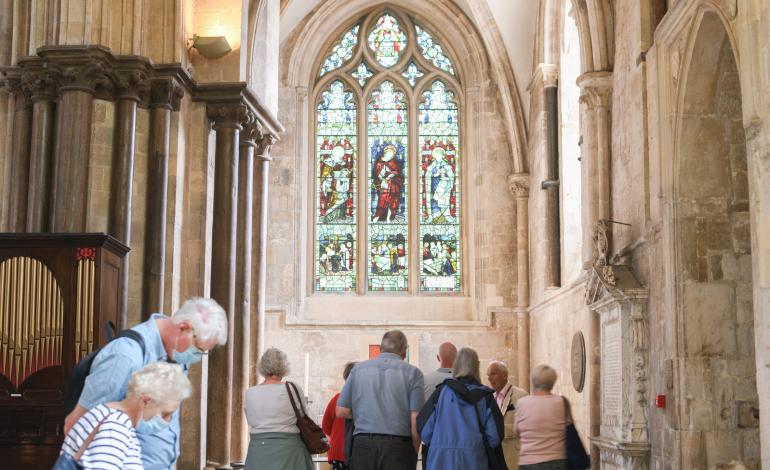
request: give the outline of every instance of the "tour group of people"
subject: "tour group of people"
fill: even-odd
[[[556,370],[546,365],[537,366],[531,373],[532,395],[510,383],[506,363],[494,360],[485,368],[489,386],[482,385],[480,360],[476,351],[468,346],[459,350],[450,342],[441,343],[437,353],[438,369],[425,373],[405,361],[408,346],[406,336],[400,331],[392,329],[383,336],[378,357],[363,362],[348,362],[343,369],[344,387],[327,404],[321,425],[329,441],[328,460],[333,470],[411,470],[417,468],[419,452],[422,456],[422,468],[429,470],[499,470],[519,468],[523,470],[567,470],[566,429],[572,421],[569,405],[563,397],[551,393],[557,378]],[[284,380],[290,371],[286,353],[269,347],[259,361],[259,371],[265,380],[248,390],[245,400],[246,417],[251,429],[251,440],[245,467],[249,469],[312,470],[311,457],[296,425],[297,416]],[[300,389],[299,400],[304,400]]]
[[[395,329],[384,334],[378,357],[344,366],[344,388],[329,401],[321,424],[329,445],[328,460],[334,470],[415,470],[421,452],[423,470],[566,469],[565,427],[572,422],[568,404],[562,397],[550,394],[558,375],[546,365],[536,367],[531,374],[532,395],[508,383],[508,371],[504,362],[494,361],[485,369],[489,385],[482,385],[479,358],[475,350],[466,347],[459,350],[450,342],[443,343],[437,352],[438,368],[425,374],[405,361],[408,344],[405,334]],[[65,417],[65,439],[53,470],[85,469],[172,470],[179,456],[180,433],[179,406],[192,393],[187,370],[215,347],[226,343],[228,329],[226,312],[213,299],[195,298],[187,300],[173,316],[157,314],[132,328],[133,335],[120,335],[99,350],[92,362],[76,407]],[[251,470],[312,470],[311,456],[299,426],[299,417],[307,417],[307,405],[301,387],[285,380],[289,373],[289,362],[285,353],[275,348],[266,349],[257,366],[263,382],[247,390],[243,407],[251,435],[245,467]]]

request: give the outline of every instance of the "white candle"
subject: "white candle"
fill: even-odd
[[[305,396],[307,399],[309,392],[309,376],[310,366],[309,353],[305,353],[305,365],[304,386],[304,390]]]

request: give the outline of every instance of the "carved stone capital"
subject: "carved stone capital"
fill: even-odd
[[[270,161],[273,159],[270,155],[271,149],[273,145],[277,142],[277,138],[271,134],[264,134],[259,142],[257,150],[257,156],[260,160],[265,161]]]
[[[234,128],[241,130],[244,122],[246,121],[249,111],[248,107],[244,104],[239,102],[217,103],[207,103],[207,116],[213,121],[214,129],[227,128]]]
[[[559,74],[557,65],[551,64],[541,63],[536,68],[527,90],[532,93],[538,90],[550,87],[556,87],[558,83]]]
[[[508,182],[509,188],[513,195],[517,198],[528,198],[529,194],[530,182],[530,178],[529,174],[525,173],[520,173],[508,176]]]
[[[22,73],[22,84],[28,91],[33,101],[40,100],[54,100],[57,95],[57,91],[60,85],[60,76],[54,71],[39,67],[30,69],[25,69]]]
[[[258,147],[258,142],[260,142],[263,137],[263,132],[264,130],[262,125],[257,118],[256,114],[252,112],[247,112],[246,117],[242,124],[242,129],[240,135],[241,145],[253,147]]]
[[[114,74],[115,92],[115,98],[119,100],[132,100],[138,102],[145,101],[150,90],[150,80],[149,75],[145,70],[129,69],[127,70],[116,70]]]
[[[581,90],[580,101],[586,103],[591,109],[600,107],[607,108],[611,107],[612,91],[612,74],[609,72],[587,72],[577,78],[577,83]]]
[[[111,97],[113,90],[114,84],[111,79],[108,67],[100,60],[93,58],[82,63],[62,65],[57,67],[60,78],[60,83],[59,92],[74,90],[87,92],[102,97]]]
[[[5,80],[5,89],[13,96],[15,108],[17,110],[22,110],[31,106],[31,96],[29,88],[25,84],[20,75],[14,74],[7,74]]]
[[[150,90],[149,107],[154,108],[163,107],[174,111],[178,111],[180,106],[181,100],[184,95],[184,89],[175,79],[168,77],[153,79],[150,86]]]

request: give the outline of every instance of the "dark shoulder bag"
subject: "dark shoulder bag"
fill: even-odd
[[[286,387],[297,421],[297,426],[300,432],[300,437],[311,454],[320,454],[325,452],[329,449],[328,440],[323,431],[307,414],[302,403],[298,388],[293,382],[286,382]],[[298,407],[294,399],[294,394],[297,394]]]
[[[574,425],[571,413],[570,404],[566,398],[562,397],[565,409],[565,417],[567,422],[566,431],[566,451],[569,470],[584,470],[590,468],[590,458],[587,454],[582,442]]]
[[[99,348],[82,358],[75,366],[66,380],[64,387],[63,403],[65,416],[71,413],[77,405],[81,394],[84,388],[86,379],[90,372],[92,364],[94,360],[102,348]],[[145,349],[144,341],[140,333],[130,329],[124,330],[113,337],[109,329],[109,325],[105,325],[105,333],[109,342],[119,338],[128,338],[139,344],[142,352],[142,357],[144,357]]]

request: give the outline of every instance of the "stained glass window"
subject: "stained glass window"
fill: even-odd
[[[365,62],[361,62],[355,70],[350,74],[356,79],[363,88],[370,77],[371,78],[375,74],[367,66]]]
[[[384,14],[378,20],[368,37],[368,42],[369,46],[374,53],[376,59],[383,67],[391,67],[397,63],[401,55],[407,44],[407,37],[401,28],[396,18],[389,14]]]
[[[455,72],[452,64],[448,57],[444,53],[442,47],[434,41],[432,36],[420,27],[415,24],[415,28],[417,33],[417,42],[421,49],[424,57],[433,63],[433,65],[453,75]]]
[[[321,100],[317,107],[316,162],[316,220],[317,232],[315,254],[315,288],[319,291],[354,291],[356,284],[356,181],[357,111],[352,92],[346,90],[341,81],[333,81],[328,89],[321,94]]]
[[[368,289],[376,291],[403,291],[408,289],[408,215],[407,209],[408,177],[408,112],[404,92],[395,88],[393,82],[385,81],[373,92],[367,108],[368,130],[369,209],[368,218],[369,266]]]
[[[358,24],[344,34],[340,39],[332,48],[325,60],[321,68],[319,76],[322,76],[340,67],[348,60],[352,57],[353,51],[358,42],[358,36],[359,26]]]
[[[403,77],[407,79],[411,86],[414,87],[418,79],[424,76],[424,72],[413,62],[410,62],[406,70],[402,74]]]
[[[458,89],[449,88],[457,81],[452,63],[444,50],[426,30],[414,24],[409,16],[380,11],[372,13],[358,23],[370,25],[364,32],[357,25],[343,34],[328,50],[318,76],[318,89],[314,91],[316,119],[314,173],[314,291],[332,293],[451,293],[462,292],[461,159]],[[404,87],[415,89],[415,98],[410,101]],[[409,116],[416,116],[419,122],[409,126]],[[406,48],[410,40],[418,47]],[[412,127],[419,135],[410,135]]]
[[[435,80],[430,90],[423,93],[419,108],[420,177],[419,183],[420,201],[420,240],[421,246],[420,289],[424,291],[460,291],[460,230],[459,141],[458,109],[453,94],[441,80]]]

